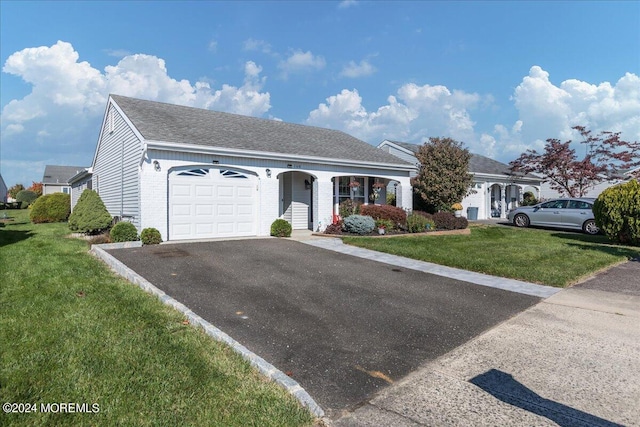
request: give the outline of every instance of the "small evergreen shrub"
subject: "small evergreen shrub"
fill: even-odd
[[[360,208],[360,214],[363,215],[370,216],[375,220],[385,219],[391,221],[393,224],[393,228],[398,228],[402,227],[406,224],[407,216],[406,211],[398,207],[387,205],[362,205]]]
[[[453,213],[449,212],[438,212],[433,215],[433,220],[435,223],[437,229],[446,230],[452,230],[456,228],[456,218]]]
[[[112,222],[112,218],[97,192],[87,189],[82,193],[69,218],[69,226],[72,231],[90,234],[97,234],[109,228]]]
[[[45,223],[62,222],[66,221],[70,213],[70,197],[68,194],[60,193],[51,194],[39,197],[31,207],[30,220],[34,223]]]
[[[387,193],[386,198],[386,204],[392,206],[396,206],[396,195],[392,193]]]
[[[424,216],[414,214],[410,214],[407,218],[407,231],[410,233],[418,233],[426,231],[426,225],[428,221]]]
[[[276,219],[271,226],[271,236],[280,237],[290,237],[292,232],[292,227],[290,223],[283,219]]]
[[[326,234],[342,234],[343,230],[343,227],[342,222],[338,222],[340,223],[331,224],[327,226],[324,232]]]
[[[162,243],[161,233],[155,228],[146,228],[141,231],[140,236],[140,240],[142,241],[143,245],[147,245],[158,244]]]
[[[372,217],[368,216],[360,215],[351,215],[343,220],[345,229],[348,232],[362,235],[369,234],[374,230],[375,226],[375,222]]]
[[[38,195],[36,192],[28,190],[22,190],[17,193],[15,200],[19,202],[23,202],[23,207],[25,202],[27,206],[28,206],[34,203],[38,197]]]
[[[596,224],[600,229],[609,239],[625,244],[640,245],[640,183],[634,179],[626,183],[607,188],[595,199],[593,210],[595,218]]]
[[[341,218],[344,219],[349,216],[359,214],[362,204],[355,202],[350,199],[348,199],[343,201],[343,202],[339,204],[339,213]]]
[[[133,224],[128,222],[119,222],[113,226],[110,232],[110,237],[113,243],[134,241],[138,241],[139,237],[137,233],[137,230]]]
[[[458,217],[454,218],[454,229],[466,229],[468,226],[468,222],[467,218],[463,217]]]
[[[521,205],[524,206],[532,206],[538,203],[538,201],[535,197],[533,193],[530,191],[528,191],[523,194],[523,199]]]

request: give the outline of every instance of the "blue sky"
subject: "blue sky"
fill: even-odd
[[[597,130],[621,131],[625,139],[640,140],[640,2],[481,2],[286,1],[268,2],[34,2],[0,1],[0,50],[2,66],[0,77],[1,128],[0,171],[8,185],[41,180],[45,164],[90,165],[108,93],[112,93],[343,130],[374,145],[386,138],[419,143],[431,136],[449,136],[464,142],[471,151],[508,162],[528,148],[540,148],[546,138],[575,139],[570,126],[582,124]]]

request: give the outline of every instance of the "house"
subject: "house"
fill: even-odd
[[[90,185],[101,197],[111,215],[133,223],[139,230],[149,227],[157,228],[166,240],[269,235],[272,221],[283,217],[296,229],[321,230],[333,221],[341,201],[351,199],[364,203],[385,203],[384,186],[392,180],[398,182],[398,206],[409,209],[413,206],[410,174],[414,167],[398,158],[340,131],[112,95],[108,101],[91,168],[73,177],[71,183],[74,192]]]
[[[519,205],[525,192],[530,191],[538,198],[540,197],[541,179],[531,175],[524,176],[520,175],[516,176],[510,173],[508,165],[478,154],[472,154],[469,164],[469,171],[473,176],[473,193],[462,199],[463,215],[478,219],[488,219],[494,217],[505,218],[508,210]],[[410,177],[416,177],[420,164],[416,157],[420,145],[395,141],[385,140],[378,145],[380,149],[415,165]],[[477,208],[477,217],[475,214]]]
[[[5,203],[7,202],[8,193],[8,189],[4,180],[1,174],[0,175],[0,202]]]
[[[71,187],[68,182],[71,177],[75,175],[80,171],[85,169],[85,167],[75,166],[46,165],[42,181],[42,194],[45,195],[60,192],[67,194],[70,194]]]

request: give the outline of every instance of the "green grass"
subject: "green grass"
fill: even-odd
[[[605,237],[536,229],[520,229],[498,226],[472,226],[470,235],[428,236],[408,236],[389,238],[344,237],[345,243],[365,248],[472,271],[559,287],[563,287],[577,282],[589,275],[613,264],[640,256],[640,250],[636,248],[609,244]]]
[[[188,425],[199,426],[260,426],[309,425],[314,422],[312,415],[280,387],[261,376],[245,361],[226,346],[213,340],[202,331],[183,323],[183,316],[159,302],[156,298],[114,275],[100,262],[87,253],[88,245],[84,241],[64,237],[69,233],[66,224],[29,224],[27,211],[8,211],[16,220],[0,228],[0,402],[44,403],[65,402],[99,404],[99,414],[0,414],[0,425],[111,425],[164,426]]]

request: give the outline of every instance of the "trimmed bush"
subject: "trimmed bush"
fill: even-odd
[[[109,228],[112,222],[112,218],[98,194],[94,190],[85,189],[81,195],[73,210],[69,218],[69,226],[72,231],[90,234],[98,234]]]
[[[400,228],[405,226],[407,218],[406,211],[398,207],[387,205],[362,205],[360,208],[360,214],[363,215],[370,216],[375,220],[380,220],[382,219],[391,221],[394,228]]]
[[[357,215],[351,215],[343,220],[345,229],[348,232],[363,235],[371,233],[375,227],[375,222],[371,216]]]
[[[427,225],[429,221],[426,217],[416,214],[410,214],[407,218],[406,225],[407,223],[407,231],[410,233],[418,233],[426,231]]]
[[[468,222],[467,218],[463,217],[458,217],[454,218],[454,229],[466,229],[468,226]]]
[[[292,227],[290,223],[283,219],[276,219],[271,226],[271,236],[280,237],[290,237],[292,232]]]
[[[392,193],[387,193],[386,198],[386,204],[392,206],[396,206],[396,195]]]
[[[119,222],[113,226],[110,232],[110,237],[113,243],[134,241],[138,241],[139,237],[137,233],[137,230],[133,224],[128,222]]]
[[[36,192],[28,190],[22,190],[17,193],[15,200],[19,202],[23,202],[23,207],[26,202],[27,207],[28,206],[34,203],[38,197],[38,195]]]
[[[70,213],[70,197],[68,194],[60,193],[51,194],[39,197],[32,206],[30,214],[30,220],[34,223],[45,223],[62,222],[66,221]]]
[[[362,205],[361,203],[357,203],[350,199],[347,199],[339,204],[339,213],[341,218],[344,219],[352,215],[360,214],[360,209]]]
[[[437,229],[446,230],[451,230],[456,229],[456,218],[453,213],[447,212],[438,212],[433,215],[433,220],[435,223]]]
[[[538,203],[539,202],[535,197],[535,195],[530,191],[528,191],[523,194],[523,199],[521,205],[524,206],[532,206]]]
[[[155,228],[146,228],[141,231],[140,236],[140,240],[142,241],[143,245],[147,245],[158,244],[162,243],[161,233]]]
[[[331,224],[327,226],[324,232],[326,234],[342,234],[343,230],[343,227],[342,222],[334,224]]]
[[[617,185],[606,189],[599,195],[594,204],[593,210],[595,218],[596,224],[605,235],[610,239],[625,244],[640,245],[640,183],[634,179],[626,183]]]

